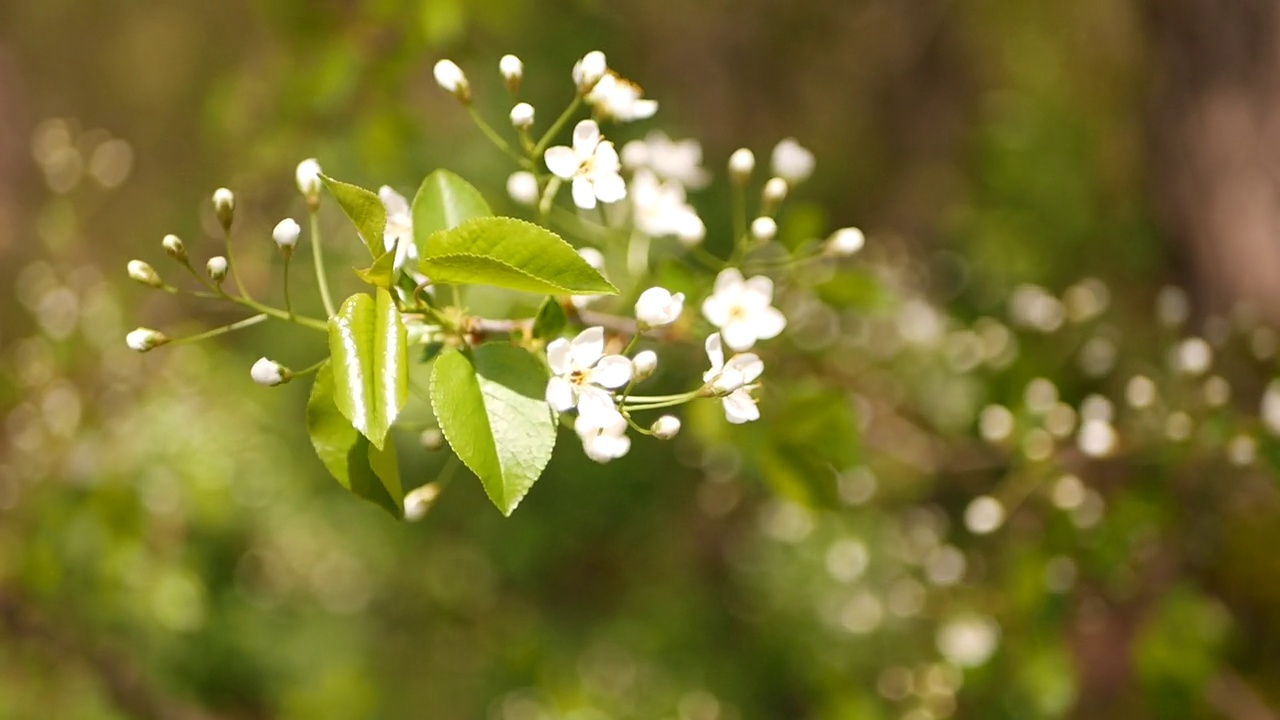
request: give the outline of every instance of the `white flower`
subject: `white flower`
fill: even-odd
[[[684,294],[680,293],[673,294],[661,287],[652,287],[642,293],[635,304],[635,312],[637,320],[644,325],[651,327],[657,327],[669,324],[677,320],[683,308]]]
[[[283,366],[267,358],[263,357],[256,361],[250,371],[250,375],[254,382],[266,386],[275,386],[289,381],[292,376],[291,371]]]
[[[404,519],[411,522],[421,520],[432,507],[442,492],[442,485],[437,482],[431,482],[417,488],[404,496]]]
[[[622,387],[632,379],[632,362],[622,355],[604,355],[604,328],[597,326],[585,329],[570,342],[560,337],[547,345],[548,362],[553,376],[548,383],[545,396],[548,403],[555,410],[564,412],[576,407],[580,417],[593,416],[598,420],[617,412],[610,390]]]
[[[633,380],[638,382],[651,376],[655,370],[658,360],[656,353],[651,350],[645,350],[636,354],[632,360],[633,370]]]
[[[285,218],[278,223],[273,230],[272,235],[274,241],[281,250],[286,254],[290,254],[296,245],[301,232],[299,224],[291,218]]]
[[[518,129],[527,129],[533,125],[535,118],[535,110],[533,106],[525,102],[520,102],[514,106],[510,112],[510,120],[513,126]]]
[[[228,263],[226,258],[222,256],[214,256],[209,259],[206,265],[207,272],[212,281],[216,284],[220,284],[225,278],[228,267]]]
[[[652,237],[676,236],[685,246],[692,246],[702,241],[706,233],[706,227],[694,208],[686,202],[684,189],[679,182],[672,180],[660,182],[655,174],[648,169],[642,168],[636,171],[632,179],[629,192],[634,211],[634,222],[640,231]]]
[[[558,146],[547,149],[543,159],[551,172],[564,180],[572,180],[572,194],[575,204],[582,209],[594,209],[597,200],[607,203],[617,202],[626,196],[626,185],[619,174],[620,166],[619,157],[611,141],[602,141],[597,123],[591,120],[585,120],[578,123],[573,132],[572,147]]]
[[[313,158],[304,160],[297,166],[295,174],[297,186],[309,205],[314,206],[318,201],[322,183],[321,178],[322,171],[318,161]]]
[[[668,440],[673,438],[677,435],[681,428],[681,421],[676,417],[672,415],[665,415],[660,417],[652,424],[650,429],[657,438],[664,440]]]
[[[168,338],[162,332],[147,328],[138,328],[126,334],[126,344],[132,350],[138,352],[146,352],[168,342]]]
[[[743,183],[747,181],[754,170],[755,164],[755,158],[753,153],[749,149],[741,148],[732,153],[729,160],[728,165],[729,172],[733,180],[738,183]]]
[[[709,180],[708,172],[702,167],[702,147],[696,139],[671,140],[666,134],[657,129],[648,133],[644,140],[633,140],[624,145],[621,152],[622,164],[629,169],[647,168],[663,180],[673,180],[688,188],[695,189],[705,186]]]
[[[218,188],[213,195],[213,202],[216,215],[225,231],[229,229],[234,217],[235,199],[234,194],[228,188]]]
[[[396,271],[400,271],[407,262],[416,265],[418,256],[413,237],[413,222],[410,204],[407,199],[389,186],[384,185],[379,188],[378,195],[384,207],[386,218],[384,233],[384,251],[396,250],[393,266]]]
[[[1273,435],[1280,436],[1280,380],[1272,380],[1267,386],[1262,397],[1260,407],[1260,416],[1266,429]]]
[[[705,348],[711,367],[702,377],[717,394],[722,395],[722,403],[728,422],[740,424],[758,419],[759,413],[755,400],[751,395],[752,384],[763,372],[764,364],[754,353],[735,354],[726,364],[720,334],[715,332],[706,339]]]
[[[456,63],[447,59],[442,59],[436,63],[433,69],[433,75],[438,85],[447,91],[453,94],[461,101],[468,102],[470,98],[470,89],[466,76]]]
[[[590,90],[605,74],[607,70],[607,63],[605,55],[599,51],[591,51],[574,64],[572,71],[572,78],[580,93],[584,93]]]
[[[766,276],[757,276],[745,281],[738,269],[730,268],[720,272],[716,279],[713,294],[703,302],[702,311],[705,318],[721,330],[726,345],[736,351],[743,351],[751,348],[759,340],[776,337],[786,326],[786,319],[780,311],[771,306],[773,291],[773,282]]]
[[[536,204],[539,198],[539,190],[536,176],[532,172],[524,171],[517,171],[509,176],[506,186],[508,194],[515,202],[528,206],[532,206]]]
[[[186,261],[187,255],[184,244],[176,235],[168,234],[162,240],[162,246],[166,253],[176,260],[181,261]]]
[[[754,219],[751,224],[750,231],[753,238],[760,242],[767,242],[772,240],[777,234],[777,226],[776,221],[769,217],[762,216]]]
[[[629,450],[631,442],[626,434],[627,422],[615,409],[611,414],[596,416],[580,415],[575,422],[575,430],[583,443],[584,452],[589,458],[598,463],[603,463],[625,456]]]
[[[151,265],[142,260],[130,260],[127,264],[127,272],[130,278],[137,282],[150,287],[162,287],[163,281]]]
[[[828,238],[825,248],[828,254],[836,256],[847,256],[855,254],[861,250],[865,243],[865,237],[863,231],[850,227],[837,230]]]
[[[587,103],[593,106],[599,116],[621,122],[628,122],[652,117],[658,109],[658,101],[642,98],[643,90],[636,84],[619,76],[609,70],[593,87],[586,97]]]
[[[512,93],[516,92],[522,79],[523,71],[523,64],[520,58],[512,54],[508,54],[501,57],[499,63],[499,70],[508,88]]]
[[[774,174],[782,178],[792,185],[797,184],[805,180],[812,174],[815,164],[815,159],[813,153],[803,147],[793,138],[786,138],[778,143],[773,150],[771,157],[771,163]]]

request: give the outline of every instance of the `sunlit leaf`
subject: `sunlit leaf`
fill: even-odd
[[[336,315],[329,320],[329,342],[335,389],[335,403],[351,424],[380,449],[388,430],[407,400],[408,385],[407,370],[406,332],[400,315],[388,291],[378,287],[375,298],[362,293],[353,295],[344,302]]]
[[[322,180],[330,193],[354,225],[372,257],[378,257],[384,253],[384,243],[383,239],[386,223],[386,212],[381,200],[375,193],[352,184],[342,182],[322,175]]]
[[[480,192],[456,174],[442,169],[433,172],[424,179],[412,202],[411,210],[414,232],[414,241],[420,253],[425,247],[429,237],[439,231],[452,229],[470,220],[492,216],[492,211]]]

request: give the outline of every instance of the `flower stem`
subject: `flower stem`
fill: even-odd
[[[283,291],[285,310],[291,319],[294,317],[291,301],[289,279],[289,271],[291,254],[284,257],[283,266]]]
[[[170,342],[174,344],[185,343],[192,343],[255,325],[267,320],[269,316],[265,312],[252,316],[230,324],[203,332],[192,336],[174,339]]]
[[[485,136],[501,151],[506,154],[522,167],[532,170],[535,166],[532,160],[517,153],[505,139],[490,125],[483,118],[473,105],[468,104],[467,108],[473,120]]]
[[[537,158],[541,157],[554,138],[563,128],[581,106],[583,99],[583,95],[577,95],[564,111],[540,139],[531,152],[531,159],[536,162]]]
[[[328,285],[325,269],[319,225],[318,207],[310,207],[310,227],[314,265],[315,272],[322,301],[327,317],[335,315],[335,310]]]
[[[224,234],[225,250],[228,263],[229,271],[240,295],[246,298],[250,297],[244,286],[238,273],[237,268],[232,250],[231,233],[229,228],[224,228]]]

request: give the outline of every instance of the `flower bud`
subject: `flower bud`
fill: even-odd
[[[137,328],[126,335],[126,344],[132,350],[138,352],[147,352],[170,341],[162,332],[147,328]]]
[[[762,201],[765,206],[769,208],[776,208],[785,198],[788,191],[788,186],[786,181],[779,177],[773,177],[768,180],[764,186],[762,193]]]
[[[536,177],[533,173],[526,171],[517,171],[508,177],[507,186],[508,195],[516,202],[528,206],[534,205],[538,202],[539,190]]]
[[[322,183],[321,177],[322,171],[317,159],[311,158],[303,161],[297,166],[295,175],[298,188],[305,199],[309,207],[313,209],[318,206],[319,199]]]
[[[272,236],[275,242],[285,257],[291,256],[299,238],[301,229],[297,222],[290,218],[286,218],[278,223],[273,230]]]
[[[658,359],[656,353],[651,350],[645,350],[636,354],[632,361],[633,370],[633,374],[632,378],[634,382],[639,382],[651,376],[655,370]]]
[[[275,386],[288,382],[292,377],[292,372],[287,368],[267,358],[263,357],[256,361],[250,371],[251,378],[257,383],[266,386]]]
[[[742,148],[733,152],[730,157],[728,164],[729,173],[732,181],[737,184],[745,184],[749,179],[754,170],[755,164],[755,158],[753,153],[748,149]]]
[[[234,218],[235,200],[234,194],[228,188],[218,188],[213,195],[213,202],[216,215],[225,232],[229,232]]]
[[[635,311],[637,319],[641,324],[650,327],[656,327],[670,324],[678,318],[682,310],[684,297],[683,293],[677,293],[673,294],[661,287],[654,287],[642,292],[635,305]]]
[[[774,173],[794,185],[805,180],[812,174],[815,164],[815,159],[813,153],[799,144],[794,138],[786,138],[778,143],[771,154],[771,164]]]
[[[151,265],[143,261],[134,259],[128,262],[127,267],[127,271],[130,278],[137,282],[150,287],[157,288],[163,286],[163,281]]]
[[[840,229],[834,232],[827,241],[825,247],[827,254],[835,256],[850,256],[860,251],[865,243],[864,233],[859,229],[850,227]]]
[[[513,96],[517,93],[522,80],[523,70],[523,64],[519,57],[511,54],[507,54],[502,57],[499,62],[499,69],[508,90]]]
[[[445,438],[442,432],[439,428],[429,428],[422,431],[420,438],[420,442],[424,449],[431,451],[441,450],[445,444]]]
[[[675,437],[681,428],[681,421],[676,417],[672,415],[665,415],[660,417],[652,424],[651,429],[655,437],[664,440],[669,440]]]
[[[525,130],[532,126],[535,116],[535,112],[533,106],[528,103],[522,102],[515,105],[510,112],[510,119],[513,126],[519,130]]]
[[[438,85],[455,96],[462,103],[469,104],[471,99],[469,83],[465,75],[458,65],[449,59],[442,59],[435,64],[433,71],[434,78]]]
[[[222,256],[214,256],[208,260],[206,267],[207,273],[214,284],[219,285],[222,283],[226,276],[228,265],[227,259]]]
[[[753,220],[750,227],[750,232],[755,239],[760,242],[769,242],[775,238],[777,231],[777,226],[776,221],[769,217],[763,216]]]
[[[580,94],[584,94],[592,89],[607,72],[607,63],[605,55],[599,51],[591,51],[576,63],[572,70],[572,77]]]
[[[162,246],[165,251],[170,257],[179,262],[185,262],[188,260],[184,244],[176,235],[168,234],[162,239]]]
[[[417,488],[406,495],[404,499],[404,518],[408,521],[417,521],[422,519],[432,507],[440,495],[443,488],[440,482],[431,482]]]

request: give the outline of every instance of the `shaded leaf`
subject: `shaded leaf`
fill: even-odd
[[[362,498],[379,505],[397,517],[402,517],[403,495],[393,438],[389,436],[382,449],[377,448],[358,432],[338,409],[335,400],[333,376],[330,363],[326,362],[317,372],[307,407],[307,425],[312,444],[319,458],[331,475],[347,490]]]
[[[394,248],[377,257],[370,267],[361,269],[357,268],[353,271],[363,281],[376,287],[390,288],[393,284],[395,276],[394,265],[396,251]]]
[[[411,210],[414,232],[414,241],[420,253],[425,248],[427,240],[431,235],[439,231],[452,229],[467,221],[493,215],[492,211],[479,191],[456,174],[439,168],[424,179],[412,202]]]
[[[384,253],[384,243],[383,239],[386,223],[386,212],[381,200],[375,193],[354,185],[335,180],[322,174],[324,185],[354,225],[372,257],[378,257]]]
[[[568,318],[563,306],[555,297],[548,297],[544,301],[535,318],[532,330],[533,337],[545,340],[557,337],[567,324]]]
[[[335,389],[335,403],[350,423],[380,449],[388,430],[407,400],[408,389],[406,331],[398,311],[388,290],[377,288],[375,298],[363,293],[353,295],[345,301],[336,315],[329,320],[329,342]]]
[[[451,348],[436,359],[432,374],[431,393],[433,407],[443,433],[456,454],[481,481],[488,496],[504,515],[510,515],[538,478],[550,459],[556,436],[550,409],[544,399],[547,376],[545,368],[531,353],[508,344],[492,343],[477,347],[470,355]]]

